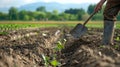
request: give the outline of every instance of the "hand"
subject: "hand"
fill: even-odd
[[[102,6],[101,2],[100,4],[99,2],[94,9],[94,12],[99,12],[97,11],[101,10]]]
[[[101,11],[101,9],[103,5],[106,0],[101,0],[96,6],[94,10],[94,12],[98,12],[100,9]]]

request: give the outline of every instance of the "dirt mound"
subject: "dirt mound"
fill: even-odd
[[[66,43],[65,47],[66,47],[62,52],[64,55],[63,59],[65,59],[64,63],[66,63],[61,67],[120,67],[120,61],[119,63],[120,58],[120,54],[119,50],[120,48],[120,44],[117,43],[120,42],[115,40],[115,45],[107,45],[103,46],[101,42],[102,36],[102,29],[92,29],[90,30],[89,30],[87,34],[80,39],[76,41],[71,41]],[[116,33],[116,35],[120,34],[120,32],[117,32],[120,30],[117,30]],[[115,38],[119,37],[117,36],[113,37]]]

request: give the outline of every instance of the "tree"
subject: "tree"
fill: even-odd
[[[28,17],[27,11],[23,10],[19,12],[19,20],[29,20],[29,15]]]
[[[60,20],[60,19],[59,15],[58,10],[53,10],[53,11],[50,18],[52,20]]]
[[[8,15],[5,13],[0,12],[0,20],[8,20]]]
[[[9,10],[9,19],[12,20],[18,20],[18,11],[15,7],[11,7]]]
[[[29,20],[35,20],[35,13],[31,11],[27,11],[27,15],[29,16]]]
[[[85,10],[81,8],[80,9],[73,9],[72,8],[68,10],[65,10],[65,13],[67,13],[67,14],[72,14],[70,18],[71,20],[82,20],[82,15],[86,14]],[[73,19],[73,18],[75,18]],[[74,17],[73,17],[74,16]],[[71,18],[72,17],[72,18]]]
[[[86,14],[84,9],[80,8],[82,9],[79,9],[77,16],[78,14],[78,20],[82,20],[82,16],[85,14]]]
[[[88,13],[89,14],[93,13],[94,9],[96,5],[91,4],[91,5],[88,6],[87,14]]]
[[[35,19],[38,20],[45,20],[46,17],[46,13],[44,12],[34,12]]]
[[[69,20],[70,16],[70,14],[69,14],[62,12],[64,13],[59,14],[60,20],[65,21],[65,20]]]
[[[74,14],[73,9],[71,8],[69,9],[64,11],[64,13],[73,14]]]
[[[35,10],[37,11],[46,12],[46,8],[43,6],[39,7]]]
[[[59,20],[59,16],[57,15],[53,15],[55,14],[51,15],[50,19],[53,20]]]
[[[84,9],[80,8],[82,9],[75,9],[69,8],[71,9],[65,10],[65,13],[73,14],[77,14],[82,11],[83,12],[85,12]]]
[[[77,20],[77,15],[70,14],[69,19],[70,21],[74,21]]]
[[[53,10],[53,14],[56,15],[60,14],[59,13],[58,10]]]

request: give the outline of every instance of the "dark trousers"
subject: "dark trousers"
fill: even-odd
[[[106,6],[104,10],[104,20],[115,21],[116,21],[116,17],[118,14],[120,10],[120,0],[108,0],[106,4]]]

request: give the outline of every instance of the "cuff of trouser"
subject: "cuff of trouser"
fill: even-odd
[[[104,20],[112,21],[116,21],[118,19],[116,17],[112,18],[108,17],[109,16],[104,15]]]

